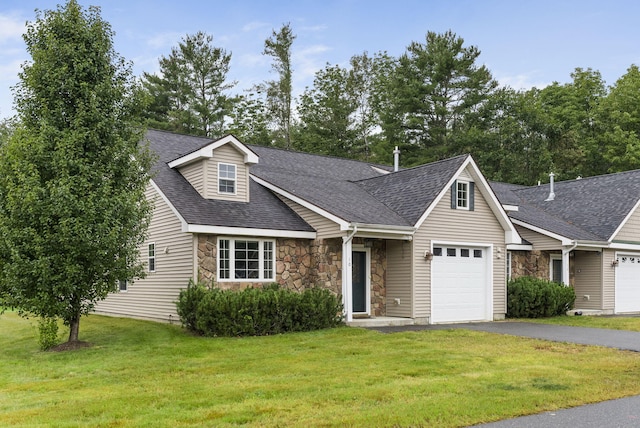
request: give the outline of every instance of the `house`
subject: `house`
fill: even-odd
[[[148,270],[147,278],[120,284],[120,292],[111,294],[95,307],[98,313],[177,322],[175,302],[191,278],[224,288],[239,288],[276,282],[293,289],[315,286],[325,287],[342,296],[347,323],[364,317],[409,323],[434,323],[504,319],[506,311],[507,256],[510,250],[526,249],[514,223],[469,154],[408,169],[391,168],[363,162],[244,144],[231,135],[215,140],[149,129],[145,137],[158,158],[146,195],[155,203],[148,239],[141,251]],[[511,193],[517,199],[517,188]]]
[[[528,187],[497,183],[490,184],[503,204],[518,232],[525,242],[507,254],[511,277],[530,275],[549,279],[571,285],[575,290],[577,298],[575,305],[577,311],[609,314],[617,313],[640,312],[640,170],[631,171],[554,183],[554,176],[547,185]]]

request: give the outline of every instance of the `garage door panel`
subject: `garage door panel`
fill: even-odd
[[[435,256],[432,261],[432,322],[455,322],[484,320],[488,319],[488,294],[490,290],[487,279],[488,267],[486,257],[487,249],[479,248],[443,246],[441,251],[434,247]]]
[[[630,253],[628,254],[619,254],[617,258],[618,264],[616,271],[615,308],[615,312],[640,312],[640,254]]]

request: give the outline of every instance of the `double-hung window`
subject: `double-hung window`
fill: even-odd
[[[237,238],[218,238],[218,281],[271,281],[275,280],[274,271],[274,256],[275,244],[273,240],[264,240]]]
[[[155,247],[155,243],[149,243],[148,246],[148,271],[151,272],[155,272],[156,268],[156,260]]]
[[[474,211],[474,183],[469,181],[455,180],[451,187],[451,208],[454,209]]]
[[[218,192],[222,194],[236,194],[236,166],[232,164],[218,163]]]

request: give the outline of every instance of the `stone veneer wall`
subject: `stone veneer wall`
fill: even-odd
[[[337,295],[342,294],[342,238],[337,238],[314,240],[280,238],[276,240],[276,277],[275,282],[290,289],[301,290],[308,286],[317,286],[328,289]],[[210,285],[214,284],[225,289],[241,289],[251,286],[260,287],[265,283],[240,282],[224,282],[218,283],[216,277],[217,237],[213,235],[199,234],[198,239],[198,280]],[[371,249],[371,302],[372,314],[376,316],[386,315],[386,242],[382,240],[374,240]],[[363,244],[364,240],[356,238],[353,244]]]
[[[550,253],[545,251],[535,250],[530,251],[511,251],[511,276],[513,279],[524,276],[530,276],[548,280],[550,276]]]

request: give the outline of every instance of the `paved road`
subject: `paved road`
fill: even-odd
[[[373,328],[381,332],[390,333],[403,331],[459,328],[563,342],[602,346],[632,351],[640,352],[640,332],[636,332],[602,329],[562,326],[534,323],[501,321],[501,322],[391,327]],[[612,427],[623,428],[640,427],[640,395],[626,398],[566,409],[500,421],[477,426],[487,428],[544,428],[569,427],[592,428]]]
[[[613,427],[620,428],[636,428],[640,426],[640,395],[626,398],[566,409],[534,415],[521,417],[482,425],[478,425],[474,427],[493,428],[551,428],[564,427],[597,428]]]

